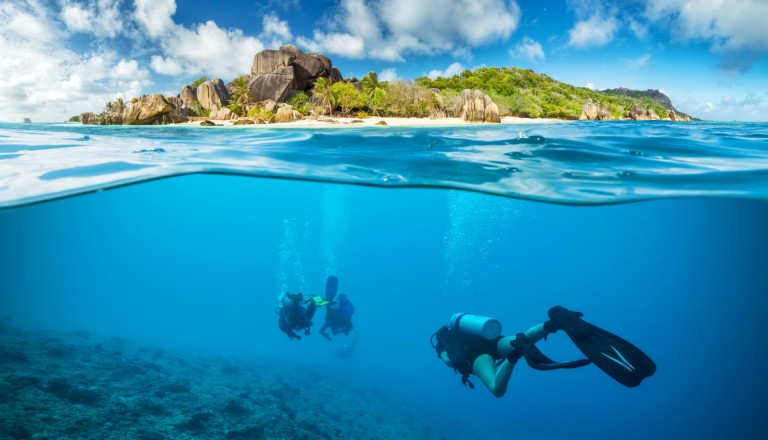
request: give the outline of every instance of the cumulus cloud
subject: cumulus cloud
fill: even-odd
[[[684,0],[647,0],[646,15],[653,21],[667,21],[682,39],[700,39],[711,42],[713,48],[720,50],[745,50],[768,51],[768,28],[765,24],[765,18],[768,14],[768,3],[763,0],[734,0],[726,1],[702,0],[695,2]]]
[[[326,33],[316,30],[311,39],[303,37],[297,37],[297,43],[305,49],[311,52],[320,52],[334,55],[338,55],[354,59],[359,59],[363,57],[365,52],[364,42],[362,38],[346,33]]]
[[[181,74],[184,70],[179,62],[171,57],[166,57],[155,55],[151,57],[150,67],[156,72],[163,75],[172,76],[176,76]]]
[[[65,44],[69,26],[77,25],[80,18],[96,19],[94,15],[70,16],[70,23],[65,23],[59,11],[47,10],[36,2],[0,2],[0,22],[4,23],[4,31],[0,33],[0,51],[2,58],[0,65],[0,101],[6,105],[0,106],[0,120],[20,120],[22,116],[28,116],[37,121],[60,121],[69,116],[103,108],[104,104],[118,96],[128,98],[139,95],[142,89],[150,84],[147,71],[143,69],[137,61],[119,57],[115,52],[99,50],[84,54],[69,49]]]
[[[174,22],[172,18],[176,11],[176,0],[135,0],[135,6],[134,17],[151,38],[158,38],[173,30],[177,26]]]
[[[459,74],[465,70],[465,68],[460,62],[455,62],[450,65],[443,71],[435,70],[430,71],[427,75],[430,79],[435,79],[439,77],[449,78]]]
[[[606,46],[614,37],[618,29],[618,22],[616,18],[612,16],[604,17],[602,14],[598,13],[589,18],[578,22],[569,32],[569,44],[574,47],[582,49],[586,48]]]
[[[534,63],[538,59],[543,59],[545,56],[544,52],[540,43],[526,36],[524,39],[510,50],[510,55],[514,58],[525,58]]]
[[[328,26],[334,31],[328,33],[315,30],[312,37],[299,38],[299,43],[308,48],[333,48],[327,44],[332,36],[347,44],[340,54],[351,53],[358,58],[366,56],[375,59],[390,61],[404,61],[409,54],[428,55],[447,53],[506,39],[516,30],[520,19],[520,9],[515,1],[501,0],[432,0],[428,2],[409,0],[341,0],[339,9]]]
[[[286,20],[280,20],[276,13],[269,13],[264,15],[262,24],[263,30],[262,35],[266,38],[278,38],[284,41],[290,41],[293,37],[288,24]]]
[[[396,68],[384,68],[377,76],[379,81],[384,82],[391,82],[397,80],[398,78],[396,71]]]
[[[113,38],[123,30],[123,23],[120,10],[120,2],[112,0],[94,0],[87,2],[79,2],[75,3],[68,1],[63,1],[60,15],[68,30],[76,32],[90,33],[97,36]]]

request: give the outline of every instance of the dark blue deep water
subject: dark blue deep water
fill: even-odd
[[[11,328],[90,332],[181,353],[263,361],[350,379],[350,394],[369,387],[403,411],[423,415],[439,428],[443,424],[442,438],[515,439],[766,439],[765,406],[768,349],[768,126],[751,124],[584,124],[487,128],[326,131],[84,128],[78,126],[0,127],[0,307],[0,318]],[[540,372],[518,363],[506,395],[498,400],[481,387],[471,391],[437,359],[428,338],[457,311],[498,317],[509,335],[546,320],[549,307],[559,304],[585,313],[585,318],[634,342],[655,360],[659,371],[636,388],[625,388],[592,366],[570,371]],[[335,274],[356,307],[354,335],[329,342],[316,334],[324,313],[318,311],[312,336],[293,342],[278,330],[275,310],[281,290],[319,295],[329,274]],[[568,339],[560,332],[539,345],[545,353],[561,361],[579,356]],[[341,359],[333,353],[354,338],[358,341],[351,358]],[[370,427],[373,439],[383,425],[420,422],[381,419]],[[351,410],[332,399],[324,410],[333,415]],[[312,388],[314,381],[303,379],[296,388]]]

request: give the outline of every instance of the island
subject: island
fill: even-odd
[[[658,90],[636,91],[622,88],[600,91],[565,84],[540,73],[514,67],[484,67],[447,78],[418,78],[414,81],[381,82],[373,71],[360,79],[353,77],[345,78],[326,55],[304,52],[294,45],[285,45],[276,50],[263,50],[254,56],[250,72],[226,83],[220,78],[202,77],[190,84],[184,85],[176,96],[150,94],[124,101],[121,97],[107,104],[100,114],[88,112],[69,119],[86,124],[109,125],[148,125],[185,124],[206,126],[292,123],[296,125],[449,125],[454,124],[578,120],[652,120],[691,121],[691,117],[675,109],[670,99]]]

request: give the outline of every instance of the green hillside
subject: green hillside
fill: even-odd
[[[416,82],[424,87],[456,92],[466,89],[478,89],[491,97],[498,106],[501,116],[515,116],[531,118],[552,118],[577,119],[581,113],[584,103],[589,99],[599,106],[608,109],[616,119],[625,115],[627,110],[634,104],[638,104],[647,109],[652,109],[663,118],[667,116],[670,106],[663,105],[666,96],[657,91],[639,92],[621,89],[602,92],[582,87],[577,87],[557,81],[544,74],[513,67],[504,68],[479,68],[474,71],[466,70],[459,75],[448,78],[439,77],[433,80],[426,77],[417,78]],[[653,97],[664,97],[658,100]]]

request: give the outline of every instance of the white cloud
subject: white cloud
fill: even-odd
[[[122,14],[120,10],[120,2],[113,0],[99,0],[95,1],[73,3],[69,1],[63,1],[60,15],[66,26],[70,31],[89,33],[101,37],[114,37],[122,31],[123,27]]]
[[[148,78],[148,71],[139,68],[139,63],[135,60],[129,60],[121,59],[114,68],[111,75],[114,79],[129,80],[144,80]]]
[[[768,3],[764,0],[732,0],[728,1],[712,0],[648,0],[646,14],[650,20],[665,23],[673,30],[672,34],[684,40],[702,40],[710,42],[712,49],[730,51],[768,51],[768,27],[765,20],[768,15]]]
[[[378,80],[382,82],[391,82],[397,80],[398,78],[395,68],[385,68],[376,76],[378,76]]]
[[[460,62],[455,62],[448,66],[444,71],[434,70],[430,71],[427,75],[430,79],[435,79],[439,77],[449,78],[459,74],[465,70],[465,68]]]
[[[298,40],[301,45],[311,50],[323,47],[329,52],[334,49],[327,43],[330,37],[342,38],[347,45],[337,54],[351,53],[356,58],[366,57],[388,61],[403,61],[408,54],[432,55],[459,50],[466,53],[467,48],[507,39],[517,28],[520,18],[520,9],[515,1],[503,0],[433,0],[427,1],[405,0],[341,0],[340,6],[329,26],[334,32],[314,31],[312,38],[304,37]]]
[[[586,20],[578,22],[569,32],[569,44],[574,47],[579,48],[602,47],[611,41],[618,29],[618,22],[614,16],[604,17],[599,12]]]
[[[279,40],[284,43],[289,42],[293,39],[293,36],[287,21],[278,19],[280,18],[274,13],[271,13],[264,15],[262,24],[263,30],[261,36],[262,38],[267,39]],[[277,45],[270,45],[273,47],[277,47]]]
[[[526,36],[523,40],[510,50],[510,55],[514,58],[525,58],[534,63],[538,59],[543,59],[545,56],[544,52],[540,43]]]
[[[184,70],[180,64],[176,60],[171,57],[164,57],[157,55],[151,57],[150,67],[156,72],[163,75],[172,76],[176,76],[182,74]]]
[[[171,31],[177,26],[174,22],[172,18],[176,11],[176,4],[175,0],[135,0],[135,10],[134,14],[135,18],[147,33],[149,37],[154,38],[160,37]]]
[[[363,57],[365,52],[365,44],[362,38],[346,33],[324,33],[319,31],[315,31],[311,40],[303,37],[299,37],[296,42],[310,52],[318,52],[335,55],[338,55],[354,59],[359,59]]]
[[[594,90],[594,84],[592,82],[588,82],[585,87],[591,90]]]

